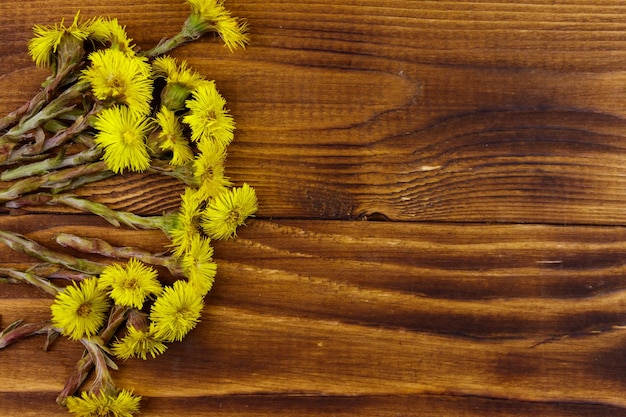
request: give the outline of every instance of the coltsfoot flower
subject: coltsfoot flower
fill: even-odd
[[[94,126],[98,131],[95,137],[95,143],[104,150],[103,158],[110,170],[116,173],[121,173],[125,170],[144,172],[150,165],[150,158],[146,143],[146,137],[151,128],[150,122],[140,114],[126,107],[115,106],[104,110],[97,116]]]
[[[172,153],[170,164],[174,166],[181,166],[194,159],[194,154],[187,139],[184,135],[182,126],[175,112],[162,105],[161,109],[157,114],[155,118],[161,130],[158,135],[161,142],[159,146],[161,150],[168,151]]]
[[[131,109],[145,115],[149,113],[153,87],[151,68],[146,59],[129,54],[117,49],[108,48],[93,52],[88,56],[92,64],[82,72],[81,80],[89,82],[94,96],[99,100],[127,106]]]
[[[202,216],[201,225],[206,234],[213,239],[226,239],[235,236],[238,227],[244,225],[247,218],[255,213],[258,207],[258,202],[255,190],[247,184],[245,182],[242,187],[235,187],[224,192],[211,201],[203,212]]]
[[[104,323],[110,306],[109,300],[105,292],[97,288],[97,278],[89,278],[77,284],[68,285],[64,290],[58,293],[51,307],[52,319],[52,324],[56,327],[60,329],[61,333],[73,340],[78,340],[84,337],[89,337],[95,335]]]
[[[110,297],[114,300],[115,304],[134,308],[141,309],[147,297],[152,294],[157,295],[161,293],[162,287],[158,279],[158,274],[155,269],[146,265],[135,258],[131,258],[125,266],[115,263],[104,268],[98,279],[97,284],[98,288],[109,292]]]
[[[201,229],[200,223],[202,210],[204,202],[195,188],[187,187],[181,196],[181,200],[174,227],[169,231],[173,256],[177,258],[181,257],[190,247],[194,236],[200,233]]]
[[[124,26],[120,25],[116,18],[113,19],[100,17],[96,19],[91,23],[90,28],[92,34],[90,37],[103,44],[108,44],[110,48],[122,51],[129,55],[134,55],[134,46],[132,43],[132,38],[129,38],[127,34]]]
[[[201,312],[203,308],[203,295],[197,291],[193,285],[185,281],[177,281],[170,287],[166,287],[163,292],[155,301],[153,305],[149,316],[155,337],[168,342],[176,341],[180,341],[186,336],[188,332],[194,328],[200,320]]]
[[[81,397],[75,396],[66,398],[66,404],[68,411],[78,417],[130,417],[139,412],[139,405],[141,400],[141,396],[134,396],[131,391],[123,389],[113,395],[108,395],[102,392],[95,394],[94,393],[82,392]]]
[[[67,28],[62,20],[60,24],[52,26],[35,25],[33,29],[35,36],[28,42],[28,51],[35,64],[39,67],[49,67],[53,62],[53,57],[64,39],[70,41],[78,40],[81,44],[93,33],[90,27],[92,20],[84,23],[79,23],[79,12],[74,17],[73,23]]]
[[[120,340],[113,343],[112,347],[112,351],[115,356],[122,359],[139,358],[146,360],[149,354],[153,358],[165,352],[167,345],[161,340],[155,337],[154,328],[147,330],[140,330],[130,325],[127,329],[127,334]]]
[[[185,60],[180,62],[170,56],[162,56],[157,58],[153,61],[152,65],[155,76],[165,78],[166,84],[161,93],[161,103],[169,109],[175,111],[183,108],[186,100],[199,83],[205,80],[205,78],[190,68]]]
[[[249,43],[249,38],[247,34],[247,22],[231,16],[230,12],[225,8],[223,0],[186,0],[193,12],[186,22],[185,26],[190,32],[203,33],[213,30],[217,32],[227,46],[231,51],[237,47],[245,48],[245,45]]]
[[[212,141],[201,141],[198,147],[200,152],[193,161],[194,177],[198,185],[198,192],[203,200],[208,200],[215,197],[224,192],[233,185],[230,181],[224,174],[225,170],[224,166],[226,157],[226,148],[217,143]]]
[[[210,240],[197,234],[192,238],[190,246],[182,258],[182,265],[189,283],[196,288],[201,295],[206,295],[213,285],[217,270],[217,265],[212,259],[214,251],[210,244]]]
[[[219,93],[213,81],[204,81],[198,85],[196,89],[192,92],[192,99],[186,100],[186,106],[189,110],[189,113],[183,117],[183,121],[189,125],[191,129],[191,139],[196,142],[207,140],[208,141],[215,141],[225,147],[233,140],[235,125],[233,118],[228,114],[228,110],[225,109],[226,101]]]

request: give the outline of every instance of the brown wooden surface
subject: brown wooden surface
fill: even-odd
[[[253,44],[233,54],[209,38],[175,51],[198,71],[215,79],[237,122],[236,140],[229,149],[227,172],[235,183],[248,182],[257,189],[261,209],[236,240],[215,245],[219,274],[202,322],[184,342],[172,346],[164,355],[150,362],[128,360],[114,376],[119,383],[144,396],[142,408],[144,416],[626,416],[626,330],[625,260],[626,252],[626,6],[621,1],[539,0],[533,2],[358,0],[273,1],[227,0],[233,14],[249,19]],[[188,13],[179,0],[146,0],[139,6],[123,0],[10,0],[0,3],[0,114],[6,114],[31,97],[46,74],[32,65],[25,51],[32,25],[70,19],[78,8],[85,17],[108,15],[118,18],[138,44],[147,48],[175,30]],[[60,340],[48,354],[41,351],[42,338],[33,338],[0,352],[0,413],[5,416],[66,416],[53,401],[82,350],[74,343]],[[57,231],[70,226],[76,233],[159,249],[166,242],[160,233],[118,230],[91,216],[50,211],[0,218],[0,228],[18,231],[49,245]],[[161,178],[128,176],[82,191],[116,207],[154,214],[176,207],[179,185]],[[3,326],[18,318],[35,320],[48,318],[50,298],[27,286],[0,286],[0,319]],[[23,264],[29,260],[2,247],[0,264]]]

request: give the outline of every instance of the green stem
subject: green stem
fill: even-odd
[[[77,64],[74,63],[65,67],[60,71],[56,73],[54,77],[48,82],[46,86],[29,101],[14,111],[0,119],[0,130],[4,130],[18,122],[22,117],[31,115],[37,112],[48,102],[55,91],[70,73],[76,68]]]
[[[182,31],[172,37],[162,39],[157,45],[150,49],[145,51],[141,51],[139,55],[148,57],[149,58],[153,58],[165,54],[178,47],[193,40],[195,40],[189,37],[190,36]]]
[[[92,275],[99,275],[106,265],[51,250],[44,246],[20,234],[6,231],[0,229],[0,241],[14,250],[19,251],[35,258],[51,263],[60,265],[71,270],[77,271]]]
[[[56,238],[56,242],[64,247],[68,247],[75,250],[87,253],[97,254],[111,258],[129,259],[134,258],[148,264],[166,267],[174,276],[182,276],[183,272],[177,260],[170,256],[166,256],[158,255],[136,247],[116,247],[101,239],[97,238],[86,238],[67,233],[59,233]]]
[[[69,195],[63,194],[54,195],[50,201],[51,204],[64,204],[70,207],[94,214],[98,215],[117,227],[123,224],[133,228],[153,230],[159,229],[165,232],[170,228],[173,220],[173,215],[153,216],[140,216],[130,212],[113,210],[103,204],[94,202]]]
[[[0,275],[25,283],[32,285],[49,294],[54,296],[63,289],[53,284],[47,279],[40,276],[30,271],[21,271],[10,268],[0,268]]]
[[[12,184],[7,188],[0,190],[0,202],[6,202],[17,199],[25,194],[35,191],[41,188],[51,188],[62,187],[70,183],[75,179],[83,176],[95,174],[107,170],[106,162],[102,161],[99,161],[72,167],[36,177],[30,177],[24,178]]]
[[[91,87],[89,83],[77,83],[63,91],[58,97],[51,101],[39,111],[35,113],[30,117],[24,118],[16,125],[4,134],[0,139],[0,143],[7,141],[17,142],[21,136],[46,122],[47,120],[55,118],[73,109],[74,105],[72,103]]]
[[[68,396],[72,396],[85,381],[89,375],[94,365],[93,360],[86,350],[83,355],[76,365],[74,370],[67,380],[63,390],[59,395],[56,400],[58,404],[63,404]],[[107,345],[121,325],[123,324],[130,309],[129,308],[115,305],[112,310],[106,327],[99,335],[103,345]]]
[[[21,325],[22,321],[20,320],[11,324],[0,333],[0,349],[2,349],[9,345],[27,337],[39,334],[50,333],[56,330],[49,322],[31,323]]]
[[[113,176],[116,174],[112,171],[107,170],[105,171],[99,172],[92,174],[84,175],[73,179],[63,184],[57,185],[59,186],[50,187],[50,191],[54,194],[64,193],[63,192],[75,190],[78,188],[87,184],[95,183]]]
[[[102,155],[101,149],[97,148],[92,148],[85,151],[66,157],[61,152],[58,156],[29,164],[17,166],[16,168],[5,170],[0,175],[0,181],[11,181],[22,178],[32,176],[38,176],[47,173],[52,170],[76,166],[95,161],[99,159]]]
[[[147,172],[159,174],[175,178],[182,182],[188,186],[197,187],[201,184],[199,182],[195,177],[193,171],[193,161],[180,166],[175,167],[165,161],[156,159],[152,161],[152,165],[148,168]]]

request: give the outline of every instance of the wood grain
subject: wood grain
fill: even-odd
[[[238,239],[215,244],[220,278],[208,299],[202,324],[182,343],[173,345],[166,354],[148,363],[129,360],[115,373],[120,385],[133,387],[145,397],[146,413],[154,409],[154,415],[176,415],[183,409],[201,416],[204,408],[226,402],[225,415],[268,415],[283,406],[310,416],[334,409],[340,415],[379,415],[382,408],[411,415],[410,409],[478,416],[492,410],[497,415],[540,413],[544,415],[621,415],[626,405],[620,391],[626,381],[626,370],[623,366],[626,332],[618,327],[625,324],[623,270],[619,255],[626,251],[623,227],[596,227],[445,225],[401,224],[379,222],[255,221],[242,231]],[[12,370],[3,376],[4,400],[18,411],[21,398],[45,397],[62,386],[64,373],[81,352],[65,340],[48,353],[39,351],[42,340],[34,338],[0,355],[0,369]],[[164,238],[157,232],[120,231],[85,216],[28,216],[0,219],[3,228],[12,228],[42,242],[49,242],[61,228],[133,244],[150,241],[156,248]],[[0,313],[5,324],[29,311],[31,320],[47,318],[48,298],[27,286],[2,293]],[[0,265],[27,261],[2,250]]]
[[[141,415],[150,416],[513,416],[626,416],[626,330],[624,263],[626,252],[625,177],[626,5],[618,0],[470,1],[346,0],[275,1],[227,0],[234,14],[248,19],[253,41],[247,50],[232,53],[210,37],[178,49],[174,54],[217,82],[237,123],[236,139],[229,149],[226,171],[235,183],[248,182],[258,190],[260,210],[236,240],[216,243],[217,283],[207,300],[202,322],[184,343],[173,344],[166,354],[148,363],[129,359],[115,374],[116,381],[144,396]],[[47,73],[34,67],[25,51],[33,24],[70,20],[79,7],[84,18],[100,15],[117,17],[140,47],[147,48],[176,31],[187,12],[179,0],[148,0],[139,5],[120,0],[8,0],[0,3],[0,114],[10,112],[34,94]],[[41,351],[43,339],[35,337],[0,352],[0,415],[13,416],[66,416],[54,400],[81,351],[74,343],[60,339],[47,354]],[[14,230],[52,247],[54,235],[62,230],[158,251],[168,242],[161,233],[112,228],[102,220],[53,207],[39,207],[22,216],[0,215],[0,229]],[[181,185],[157,176],[124,175],[79,192],[120,209],[155,215],[176,208]],[[24,285],[1,285],[0,290],[0,327],[16,319],[43,320],[49,316],[49,296]],[[0,246],[0,266],[25,266],[34,260]]]
[[[396,220],[428,221],[521,222],[568,224],[625,224],[621,203],[626,192],[622,159],[625,126],[623,104],[625,51],[623,37],[625,8],[620,2],[534,2],[527,4],[488,2],[371,1],[260,2],[241,0],[228,2],[234,13],[248,18],[253,42],[248,50],[232,53],[208,39],[175,51],[200,72],[212,77],[228,100],[239,129],[228,160],[228,172],[237,184],[247,180],[258,189],[262,202],[259,215],[298,218],[351,219],[374,216]],[[6,40],[0,53],[0,88],[4,92],[0,110],[5,113],[25,101],[36,89],[36,80],[45,76],[29,62],[25,47],[37,8],[42,9],[42,1],[8,2],[0,6],[5,20],[0,36]],[[186,13],[172,0],[150,1],[140,10],[121,1],[89,1],[79,4],[84,17],[108,13],[117,16],[142,47],[149,47],[162,35],[174,33]],[[115,180],[103,189],[86,189],[116,207],[155,213],[175,206],[179,190],[174,183],[129,177],[132,191]],[[54,22],[72,16],[78,5],[70,0],[55,0],[56,9],[37,20]],[[153,193],[163,202],[151,208],[144,197]]]

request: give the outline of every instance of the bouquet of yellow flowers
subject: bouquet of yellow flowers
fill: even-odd
[[[117,19],[99,17],[82,21],[78,12],[70,25],[36,26],[27,50],[37,66],[52,70],[39,93],[22,106],[0,120],[0,201],[7,209],[18,210],[28,206],[61,205],[100,216],[115,226],[162,230],[171,242],[165,253],[151,253],[138,247],[116,247],[101,239],[83,237],[63,232],[56,235],[57,244],[85,253],[103,255],[109,260],[100,262],[59,252],[19,234],[0,230],[0,242],[38,260],[26,269],[0,268],[0,283],[30,283],[53,296],[50,320],[42,323],[14,322],[0,332],[0,349],[31,335],[46,334],[46,348],[59,334],[82,344],[85,350],[57,400],[76,416],[131,416],[139,411],[140,396],[115,385],[109,369],[116,369],[115,359],[155,357],[165,352],[168,343],[180,341],[199,323],[205,296],[212,287],[217,272],[211,240],[235,237],[237,230],[257,209],[256,191],[246,183],[236,187],[224,174],[225,151],[234,137],[235,124],[215,83],[167,54],[176,47],[211,32],[218,35],[229,49],[244,48],[249,42],[246,22],[231,15],[221,0],[186,0],[191,12],[178,33],[145,52],[135,46]],[[143,216],[127,211],[121,211],[76,195],[77,188],[129,172],[165,175],[183,182],[184,188],[177,211],[157,216]],[[171,274],[168,280],[161,280],[156,268],[166,268]],[[93,382],[83,387],[93,370]]]

